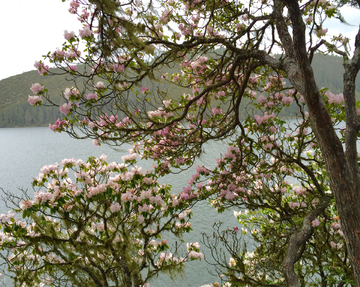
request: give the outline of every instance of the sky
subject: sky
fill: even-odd
[[[42,60],[41,56],[46,54],[50,51],[55,51],[58,46],[60,49],[65,40],[63,36],[65,30],[77,32],[82,27],[76,16],[68,13],[69,1],[63,3],[61,0],[11,0],[5,1],[1,0],[0,8],[1,12],[0,23],[1,30],[0,31],[0,80],[6,78],[28,71],[33,70],[35,61]]]
[[[360,22],[360,10],[350,7],[343,7],[341,11],[342,15],[345,19],[348,24],[344,24],[340,22],[340,21],[336,19],[332,19],[328,20],[324,28],[328,28],[328,34],[331,35],[337,35],[341,33],[345,36],[350,38],[351,39],[351,48],[353,52],[354,44],[354,40],[359,28]]]
[[[60,0],[12,0],[8,1],[1,1],[0,7],[1,11],[0,24],[1,29],[0,34],[0,61],[1,65],[0,74],[0,80],[35,69],[33,65],[36,60],[41,60],[43,55],[60,47],[64,41],[63,35],[65,30],[78,32],[81,26],[76,17],[68,12],[69,5],[69,1],[63,2]],[[341,32],[346,36],[354,38],[360,23],[360,11],[352,8],[345,8],[342,13],[350,25],[341,24],[338,20],[331,20],[326,26],[329,30],[329,34],[335,34]]]

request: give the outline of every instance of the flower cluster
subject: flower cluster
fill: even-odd
[[[132,153],[123,157],[124,163],[107,162],[105,154],[97,158],[92,157],[86,162],[72,158],[62,160],[62,164],[45,165],[38,176],[33,182],[33,186],[38,189],[32,197],[18,203],[23,218],[31,218],[33,222],[14,219],[15,213],[1,214],[0,219],[3,231],[0,235],[0,249],[13,251],[9,267],[17,274],[27,274],[33,268],[39,268],[51,277],[54,270],[63,264],[68,265],[93,262],[94,269],[110,266],[116,270],[114,276],[125,273],[121,257],[126,255],[141,266],[145,262],[156,262],[155,269],[148,273],[152,276],[166,266],[177,269],[188,260],[202,259],[203,255],[199,251],[199,243],[188,244],[188,250],[185,256],[176,258],[175,254],[164,252],[169,248],[167,239],[156,241],[167,232],[172,232],[176,237],[190,230],[190,204],[183,202],[179,204],[179,197],[170,193],[170,186],[157,184],[157,175],[150,171],[144,171],[139,167],[135,166],[136,161]],[[76,246],[76,263],[71,252],[66,256],[59,256],[59,252],[63,252]],[[112,242],[110,246],[105,246],[101,243],[107,241]],[[17,266],[26,263],[29,269]],[[70,176],[70,171],[74,172],[74,181]],[[101,263],[94,259],[101,258]],[[27,255],[32,253],[33,259]],[[124,249],[124,242],[128,247]]]

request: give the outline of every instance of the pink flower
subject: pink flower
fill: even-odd
[[[257,123],[260,124],[263,122],[263,118],[260,116],[255,114],[254,117]]]
[[[193,70],[196,70],[198,66],[199,68],[200,65],[198,61],[195,61],[190,64]]]
[[[37,69],[39,74],[41,75],[45,73],[49,70],[49,66],[45,65],[41,61],[39,62],[40,61],[35,61],[34,67]]]
[[[190,251],[192,252],[189,252],[188,256],[190,257],[188,258],[197,259],[202,259],[204,258],[204,254],[199,252],[194,251]]]
[[[97,146],[101,146],[100,145],[101,140],[98,138],[99,139],[95,139],[92,141],[93,145]]]
[[[320,223],[318,219],[316,219],[312,221],[311,224],[313,227],[316,227],[320,225]]]
[[[69,97],[72,95],[79,96],[80,94],[80,93],[77,89],[72,87],[70,90],[70,88],[66,88],[63,93],[65,98],[69,100]]]
[[[34,84],[32,84],[31,88],[30,88],[33,93],[36,94],[40,93],[40,92],[44,91],[44,86],[40,85],[42,84],[36,83]]]
[[[69,98],[71,94],[71,90],[68,88],[66,88],[63,93],[65,98],[68,99],[69,99]]]
[[[154,207],[150,204],[151,205],[143,204],[143,206],[139,206],[138,209],[139,212],[144,212],[149,213]]]
[[[163,100],[163,103],[166,108],[171,104],[171,100]]]
[[[59,60],[63,60],[65,57],[65,51],[59,50],[57,47],[57,50],[52,54],[51,55],[52,59]]]
[[[336,222],[331,224],[331,228],[336,229],[340,229],[341,227],[340,223]]]
[[[133,154],[130,154],[122,156],[122,159],[124,162],[130,160],[128,161],[136,160],[137,158],[137,154],[135,153],[131,153]]]
[[[75,36],[75,32],[72,32],[74,31],[68,32],[66,29],[64,32],[64,38],[67,40],[69,40]]]
[[[221,114],[224,112],[222,110],[217,107],[215,107],[211,110],[213,115]]]
[[[88,93],[90,94],[86,94],[86,99],[88,100],[93,99],[97,99],[97,94],[95,93]]]
[[[144,176],[143,181],[145,184],[151,184],[155,181],[151,178],[145,177]]]
[[[225,96],[225,91],[220,91],[216,94],[216,98],[218,98],[218,100],[221,96]]]
[[[24,201],[20,203],[20,208],[23,210],[28,209],[33,206],[34,202],[31,200],[27,200],[29,201]]]
[[[171,11],[169,10],[164,10],[162,15],[160,19],[160,21],[164,21],[162,22],[167,23],[168,21],[168,17],[170,13],[171,15]]]
[[[236,23],[235,27],[238,32],[242,30],[243,29],[245,25],[243,23],[239,24],[241,23]]]
[[[34,67],[37,69],[39,69],[41,65],[42,65],[44,64],[39,61],[35,61]]]
[[[72,165],[76,163],[76,162],[75,158],[70,158],[72,159],[63,159],[61,162],[61,163],[63,166],[67,164],[72,164]]]
[[[200,249],[200,245],[197,241],[196,243],[188,243],[186,244],[187,248],[187,251],[193,250],[196,249],[194,250],[198,250]]]
[[[115,212],[116,212],[120,211],[121,207],[119,203],[117,201],[115,204],[111,204],[110,209],[110,211],[114,213]]]
[[[272,149],[273,145],[272,143],[268,143],[264,145],[263,146],[263,147],[265,150],[270,149]]]
[[[124,124],[131,124],[131,119],[128,117],[124,117],[126,118],[122,118],[124,119],[122,120]]]
[[[113,67],[114,72],[120,73],[124,71],[125,68],[124,65],[116,64],[114,64]]]
[[[149,88],[143,86],[141,90],[143,94],[144,94],[149,91]]]
[[[73,8],[78,8],[79,6],[79,5],[78,1],[73,1],[70,3],[70,7]]]
[[[64,121],[64,120],[62,121],[58,118],[54,124],[54,125],[49,124],[49,128],[53,131],[56,132],[60,132],[63,128],[64,130],[64,127],[68,126],[68,121]]]
[[[78,3],[74,1],[73,0],[70,4],[70,7],[68,11],[73,14],[76,14],[77,12],[77,8],[79,7],[79,3]]]
[[[69,59],[75,59],[82,54],[81,53],[81,52],[76,49],[76,47],[72,48],[74,49],[69,49],[66,56]]]
[[[82,30],[79,30],[79,33],[81,38],[90,37],[92,35],[92,31],[89,26],[84,26]]]
[[[275,126],[271,126],[269,129],[270,133],[275,133],[277,130]]]
[[[190,195],[185,193],[180,193],[180,199],[185,201],[189,199],[190,197]]]
[[[289,207],[291,208],[300,207],[300,203],[296,202],[289,202]]]
[[[37,95],[31,96],[29,94],[28,99],[28,101],[30,105],[34,105],[38,102],[42,102],[42,98],[39,96],[35,96]]]
[[[319,37],[325,36],[328,31],[328,29],[326,29],[318,28],[315,32],[315,33],[317,36],[317,37],[321,38]]]
[[[179,75],[175,75],[172,80],[174,82],[175,82],[179,81],[180,77]]]
[[[302,132],[302,134],[306,135],[308,131],[307,128],[304,128]],[[301,132],[300,128],[299,128],[296,130],[297,134],[300,134]]]
[[[327,96],[329,104],[335,103],[335,104],[339,105],[343,103],[344,102],[344,98],[342,93],[335,95],[329,91],[328,91],[324,94]]]
[[[264,95],[260,95],[258,98],[259,105],[260,104],[262,104],[266,102],[267,100],[267,99]]]
[[[60,111],[66,115],[66,114],[70,113],[70,110],[72,106],[72,104],[70,101],[69,103],[65,103],[61,106],[60,107]]]
[[[80,19],[86,20],[88,20],[86,19],[90,16],[90,12],[89,14],[84,8],[82,11],[83,12],[80,17],[82,18]]]
[[[144,217],[144,216],[140,214],[140,215],[137,216],[137,221],[140,223],[138,224],[142,224],[143,223],[145,218]]]
[[[343,246],[343,244],[338,243],[336,244],[335,242],[331,241],[330,244],[332,248],[334,248],[341,249]]]
[[[335,242],[331,241],[330,244],[332,248],[336,248],[337,246],[337,244]]]
[[[283,99],[282,100],[285,105],[289,105],[293,102],[293,98],[291,97],[283,97]]]
[[[93,86],[97,89],[105,89],[105,86],[103,82],[99,81],[100,82],[98,82]]]
[[[70,70],[75,72],[77,70],[77,66],[75,65],[69,65],[69,72]]]

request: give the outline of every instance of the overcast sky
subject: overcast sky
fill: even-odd
[[[36,60],[40,60],[42,55],[47,54],[47,52],[52,51],[61,46],[64,41],[63,34],[65,30],[78,32],[82,25],[77,20],[75,15],[71,15],[68,11],[69,5],[69,0],[64,3],[60,0],[10,0],[6,1],[2,0],[0,6],[1,10],[0,23],[1,30],[0,55],[1,59],[0,80],[6,78],[34,69],[33,65]],[[332,34],[340,32],[347,36],[354,38],[360,23],[360,10],[348,8],[343,11],[344,16],[352,26],[341,24],[337,20],[333,20],[328,24],[329,32]]]
[[[24,71],[34,70],[34,61],[42,59],[42,55],[46,54],[50,51],[54,51],[58,46],[60,49],[65,40],[63,36],[64,30],[72,30],[77,32],[82,26],[75,15],[71,15],[68,11],[69,5],[69,1],[63,2],[59,0],[1,0],[0,9],[1,9],[0,24],[0,36],[0,54],[1,60],[0,79],[23,73]]]

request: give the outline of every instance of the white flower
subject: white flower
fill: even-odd
[[[237,212],[238,211],[234,211],[233,213],[236,218],[241,216],[241,211]]]

